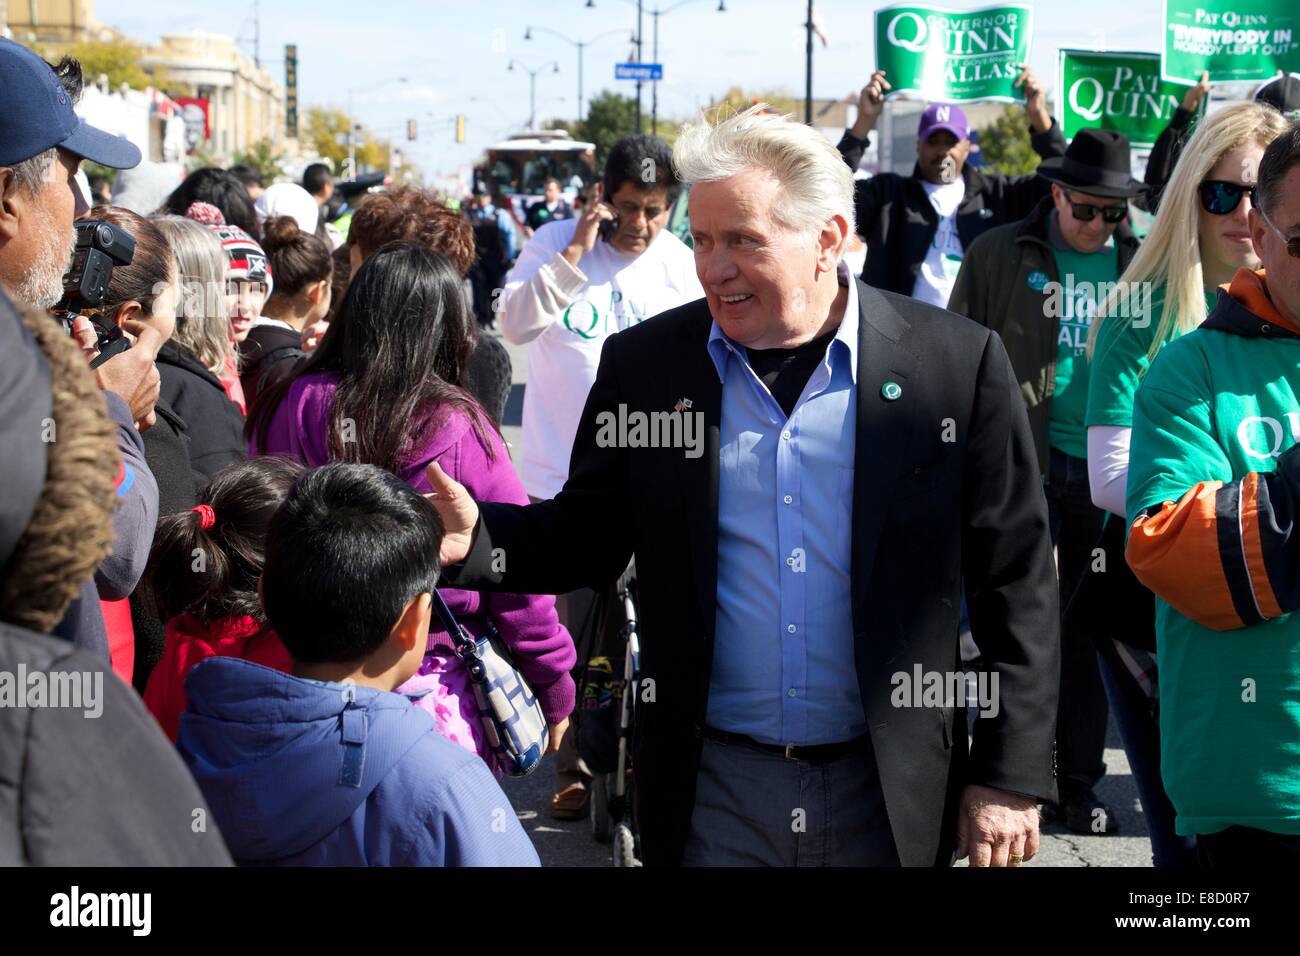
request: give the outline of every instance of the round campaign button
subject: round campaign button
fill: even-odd
[[[887,381],[881,388],[881,396],[890,402],[898,399],[902,396],[902,389],[900,385],[893,381]]]

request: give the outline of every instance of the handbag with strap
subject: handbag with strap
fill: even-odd
[[[475,639],[462,628],[436,589],[432,593],[433,604],[452,642],[455,653],[466,667],[475,696],[480,719],[488,742],[500,765],[509,776],[523,776],[532,772],[540,763],[550,744],[549,727],[537,698],[527,681],[514,665],[509,652],[493,624],[486,636]]]

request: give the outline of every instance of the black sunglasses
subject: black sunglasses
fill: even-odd
[[[1090,204],[1070,201],[1073,217],[1079,221],[1090,222],[1100,213],[1105,223],[1110,224],[1116,224],[1122,222],[1128,214],[1127,203],[1115,206],[1098,206]]]
[[[1255,201],[1255,187],[1228,181],[1208,180],[1201,183],[1199,190],[1202,206],[1209,213],[1215,215],[1229,215],[1237,209],[1243,195],[1249,195],[1253,205]]]

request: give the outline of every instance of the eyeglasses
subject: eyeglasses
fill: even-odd
[[[1284,242],[1287,253],[1291,258],[1300,259],[1300,237],[1293,237],[1289,238],[1265,215],[1261,209],[1255,206],[1255,211],[1258,212],[1263,220],[1278,236]]]
[[[1128,215],[1127,203],[1111,206],[1099,206],[1071,201],[1069,201],[1073,216],[1077,221],[1090,222],[1100,213],[1105,223],[1110,224],[1117,224],[1123,221]]]
[[[1201,183],[1199,190],[1202,206],[1211,215],[1227,215],[1233,213],[1238,207],[1243,195],[1249,195],[1254,206],[1256,187],[1228,181],[1208,180]]]

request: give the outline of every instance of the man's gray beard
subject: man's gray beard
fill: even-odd
[[[58,233],[53,231],[46,233],[49,237],[41,253],[15,289],[14,298],[35,308],[45,310],[57,304],[63,297],[63,278],[70,266],[75,248],[76,234],[75,229],[65,255],[61,259],[59,254],[61,243]]]

